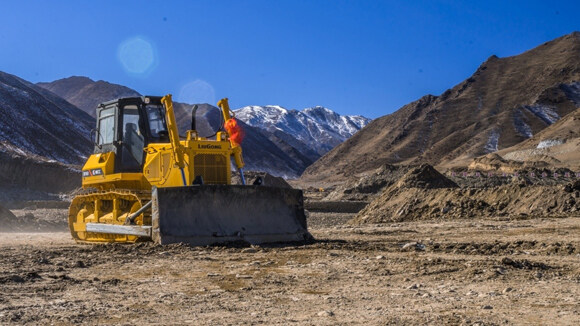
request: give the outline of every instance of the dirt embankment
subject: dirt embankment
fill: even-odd
[[[322,199],[324,201],[371,201],[382,189],[395,183],[408,171],[409,167],[400,165],[385,164],[373,172],[359,178],[352,178],[335,188]]]
[[[284,178],[274,176],[266,172],[260,171],[244,171],[244,177],[247,184],[254,185],[260,185],[272,187],[287,188],[293,188]],[[239,172],[235,171],[232,171],[232,184],[238,185],[242,184]]]
[[[396,183],[382,190],[379,196],[357,215],[351,222],[355,224],[368,223],[375,223],[427,219],[448,219],[482,217],[499,217],[522,218],[545,216],[571,216],[579,215],[580,207],[580,180],[573,180],[574,175],[568,174],[568,178],[555,178],[550,174],[551,178],[543,178],[538,174],[538,183],[531,179],[530,174],[511,176],[490,176],[481,171],[480,176],[463,177],[459,174],[453,177],[457,182],[439,173],[429,165],[423,165],[412,169]]]
[[[47,162],[45,159],[12,155],[0,152],[0,202],[14,202],[36,200],[59,200],[59,193],[69,192],[81,186],[81,178],[80,167],[76,166],[62,164],[57,162]]]
[[[473,160],[467,167],[455,167],[451,169],[443,169],[445,178],[433,175],[417,175],[408,180],[402,182],[411,183],[408,187],[425,188],[452,188],[456,186],[463,188],[486,188],[495,187],[513,183],[512,177],[527,179],[527,183],[539,185],[558,185],[568,183],[576,179],[578,175],[572,170],[565,168],[555,168],[544,161],[526,162],[520,162],[503,159],[500,155],[491,154]],[[316,199],[327,201],[365,201],[369,202],[376,198],[384,189],[397,183],[411,170],[418,168],[422,165],[396,165],[386,164],[371,173],[351,178],[333,188],[324,196]],[[428,171],[424,169],[422,173],[433,174],[438,172],[435,168]]]

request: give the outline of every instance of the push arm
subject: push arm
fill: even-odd
[[[172,95],[168,94],[161,99],[162,104],[165,106],[166,114],[166,119],[168,132],[174,155],[175,161],[179,168],[180,168],[184,185],[187,185],[184,172],[185,163],[184,154],[185,150],[183,145],[180,142],[179,135],[174,113],[172,99]]]
[[[231,117],[229,104],[227,98],[223,98],[216,104],[221,108],[224,119],[227,133],[230,137],[230,141],[232,148],[232,154],[234,158],[236,166],[240,172],[242,183],[245,184],[245,179],[243,173],[244,161],[243,161],[241,145],[237,142],[234,139],[231,128],[228,128],[228,126],[234,126],[238,129],[236,120]]]

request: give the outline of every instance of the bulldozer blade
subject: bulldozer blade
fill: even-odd
[[[143,237],[151,237],[151,226],[138,226],[105,224],[103,223],[86,223],[86,232],[103,233],[112,234],[133,235]]]
[[[152,238],[158,244],[187,243],[193,245],[206,245],[237,241],[243,241],[253,244],[302,241],[312,238],[307,229],[303,203],[303,195],[301,190],[294,189],[260,186],[216,185],[199,185],[186,187],[154,188],[152,192]]]

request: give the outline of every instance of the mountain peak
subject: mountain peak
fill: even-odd
[[[85,76],[69,76],[71,77],[63,78],[56,81],[69,81],[82,82],[80,81],[87,82],[93,82],[95,81],[90,78]]]
[[[568,38],[575,39],[580,41],[580,31],[574,31],[569,34],[564,36],[564,38]]]
[[[37,84],[40,86],[46,88],[45,85],[53,84],[57,83],[61,85],[66,86],[65,85],[70,87],[76,85],[87,85],[95,82],[91,79],[89,77],[81,76],[71,76],[65,78],[59,79],[52,82],[41,82]]]
[[[50,91],[58,95],[94,117],[96,113],[95,110],[98,104],[111,100],[124,97],[129,97],[140,96],[139,92],[124,86],[107,82],[102,80],[94,81],[88,77],[78,76],[71,76],[71,77],[60,79],[52,82],[38,83],[37,85]]]
[[[334,114],[338,115],[339,114],[325,107],[321,106],[313,106],[315,107],[306,108],[301,111],[306,112],[323,112],[327,114]]]
[[[306,149],[311,149],[322,155],[351,136],[367,124],[371,120],[366,118],[358,116],[354,117],[348,116],[342,116],[335,112],[322,106],[317,106],[310,108],[303,109],[302,111],[284,109],[283,107],[269,105],[267,106],[248,106],[235,110],[236,117],[246,123],[252,126],[264,129],[270,132],[282,133],[284,139],[296,138],[302,145]]]

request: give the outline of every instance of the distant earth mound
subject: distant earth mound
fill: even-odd
[[[271,187],[288,188],[292,188],[292,187],[284,178],[274,176],[266,172],[256,171],[244,171],[245,180],[247,184],[251,185],[253,184]],[[232,173],[232,184],[241,185],[240,174],[236,171]]]
[[[371,173],[368,174],[359,178],[350,178],[345,182],[329,193],[323,200],[328,201],[370,201],[379,194],[382,189],[391,185],[398,181],[403,175],[409,171],[412,167],[400,165],[385,164]]]
[[[457,184],[447,178],[430,165],[428,164],[423,164],[420,166],[412,169],[407,173],[398,181],[396,186],[400,188],[420,188],[427,189],[450,188],[456,188]]]
[[[525,162],[505,159],[496,153],[492,153],[475,159],[469,164],[468,169],[482,171],[493,171],[507,173],[513,173],[520,170],[527,169],[538,169],[549,168],[558,163],[559,161],[549,156],[542,156],[538,155],[534,157],[537,161],[530,160]]]

